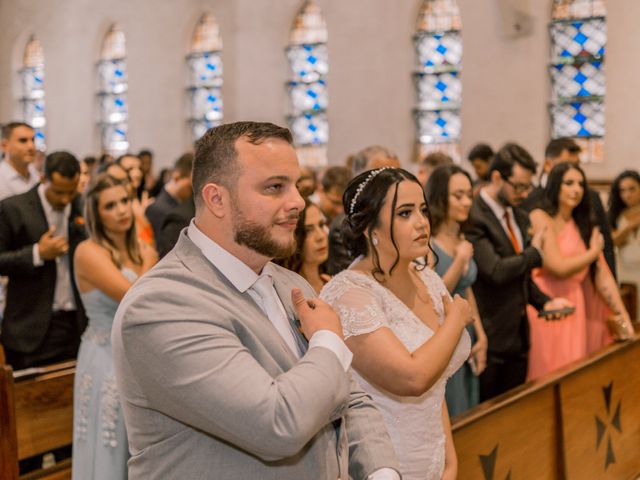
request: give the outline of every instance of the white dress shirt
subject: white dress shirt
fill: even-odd
[[[23,193],[29,190],[39,183],[40,177],[34,166],[30,164],[28,168],[29,177],[25,179],[7,160],[3,160],[0,164],[0,200]]]
[[[269,318],[278,332],[295,355],[300,358],[301,354],[293,333],[284,307],[274,287],[271,287],[273,298],[276,302],[281,312],[280,318],[270,318],[260,294],[253,287],[259,276],[248,266],[199,230],[192,219],[188,228],[187,235],[202,252],[205,257],[230,281],[232,285],[242,293],[247,292],[256,303],[265,313]],[[329,349],[337,356],[345,371],[351,366],[352,354],[339,336],[328,330],[318,330],[309,341],[309,348],[322,347]],[[260,274],[273,276],[272,273],[275,268],[272,263],[267,263]]]
[[[76,309],[76,306],[71,284],[70,264],[69,251],[63,255],[56,258],[56,283],[54,293],[53,311],[72,311]],[[56,230],[53,236],[61,236],[68,237],[68,221],[71,210],[71,204],[69,204],[62,210],[58,210],[54,209],[46,198],[45,192],[46,186],[42,183],[38,188],[38,193],[49,227],[55,224]],[[41,259],[37,242],[33,247],[33,262],[36,267],[42,266],[45,262]]]
[[[516,221],[512,207],[505,207],[495,200],[482,188],[480,191],[480,196],[487,204],[500,222],[508,238],[510,238],[510,232],[504,217],[505,213],[509,216],[510,221],[513,232],[520,247],[521,252],[524,248],[522,234]]]

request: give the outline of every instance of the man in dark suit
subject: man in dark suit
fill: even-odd
[[[538,186],[534,188],[523,202],[522,207],[529,212],[537,208],[541,208],[544,198],[544,192],[548,175],[552,168],[558,164],[564,162],[569,162],[579,166],[580,160],[581,147],[571,138],[564,137],[551,140],[545,150],[545,159]],[[587,193],[590,197],[590,201],[593,211],[594,219],[602,234],[604,239],[604,245],[603,254],[608,265],[614,277],[617,278],[616,269],[616,264],[614,247],[610,225],[607,219],[607,215],[599,195],[596,191],[587,187]]]
[[[173,249],[177,242],[181,231],[188,226],[191,220],[195,215],[195,204],[192,196],[191,197],[170,210],[163,223],[160,235],[156,237],[156,240],[160,257],[164,257],[167,253]]]
[[[56,152],[47,156],[45,166],[45,181],[23,194],[8,198],[0,202],[0,274],[8,276],[5,314],[0,338],[4,347],[8,363],[17,370],[75,358],[81,334],[87,324],[73,276],[73,254],[77,245],[86,238],[84,223],[77,205],[74,201],[80,173],[79,161],[68,152]]]
[[[478,277],[473,287],[481,319],[489,341],[486,369],[480,377],[480,396],[482,401],[491,398],[523,383],[526,379],[529,342],[529,328],[526,310],[527,303],[539,310],[551,310],[571,305],[565,299],[551,299],[540,291],[532,281],[530,275],[531,269],[542,266],[541,248],[543,232],[538,233],[532,240],[528,234],[529,222],[527,213],[518,207],[531,189],[531,180],[535,172],[535,163],[527,151],[515,144],[507,144],[496,153],[489,170],[489,183],[480,190],[471,208],[469,225],[465,232],[466,238],[474,245],[474,258],[478,267]]]

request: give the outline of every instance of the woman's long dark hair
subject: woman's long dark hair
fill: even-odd
[[[390,189],[394,189],[391,207],[390,230],[390,237],[396,252],[396,258],[388,273],[391,274],[399,262],[400,254],[394,236],[394,222],[398,188],[399,184],[404,181],[411,181],[420,186],[427,209],[427,219],[431,225],[431,217],[426,197],[419,181],[412,173],[400,168],[385,168],[380,170],[366,171],[351,180],[343,195],[343,202],[345,213],[345,218],[342,229],[344,244],[354,258],[360,255],[367,255],[371,253],[374,265],[372,272],[373,276],[385,274],[380,265],[378,252],[375,246],[366,238],[365,233],[372,239],[373,230],[380,225],[380,213],[384,204],[385,198]],[[423,258],[424,264],[417,267],[421,269],[427,265],[427,258]],[[357,197],[352,210],[351,205],[357,193]]]
[[[471,185],[473,185],[470,175],[462,168],[456,165],[443,165],[435,169],[430,175],[425,187],[426,199],[430,209],[432,222],[431,227],[432,235],[435,235],[446,220],[448,215],[449,205],[449,182],[451,177],[456,174],[461,174],[467,177]]]
[[[597,224],[592,208],[586,178],[584,172],[579,166],[569,162],[562,162],[554,167],[549,174],[544,196],[543,209],[552,217],[558,213],[559,207],[559,196],[564,176],[569,170],[575,170],[579,172],[582,178],[583,186],[583,195],[581,201],[572,211],[572,217],[577,226],[585,246],[588,250],[593,227]],[[591,263],[590,269],[592,280],[595,276],[596,262]]]
[[[608,205],[608,219],[610,224],[613,229],[617,228],[618,219],[620,215],[627,207],[627,206],[622,199],[620,193],[620,187],[621,181],[627,178],[635,180],[640,187],[640,174],[634,170],[626,170],[616,177],[616,178],[612,184],[609,196]]]

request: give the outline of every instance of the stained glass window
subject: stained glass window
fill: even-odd
[[[189,122],[193,142],[198,139],[209,129],[222,123],[223,115],[223,104],[221,87],[223,83],[222,42],[219,25],[211,14],[204,14],[200,19],[196,27],[187,61],[189,73],[189,83],[188,92],[190,108],[190,115]]]
[[[23,96],[21,100],[23,107],[23,117],[25,122],[32,126],[35,130],[35,140],[36,148],[43,151],[46,149],[45,135],[44,131],[46,123],[45,113],[44,66],[44,55],[41,43],[33,36],[29,39],[24,52],[23,65],[19,73],[21,78]]]
[[[306,1],[295,19],[286,53],[290,68],[287,86],[290,102],[287,120],[293,135],[301,165],[319,167],[327,164],[327,146],[329,135],[329,126],[326,112],[328,105],[327,77],[328,69],[327,28],[320,9],[314,1]]]
[[[462,54],[461,22],[459,9],[455,0],[424,0],[418,16],[417,31],[413,38],[417,62],[413,78],[416,90],[417,104],[414,113],[417,131],[417,158],[421,159],[429,153],[436,151],[441,151],[451,156],[456,160],[460,159],[459,143],[461,130],[460,111],[462,96],[461,74]]]
[[[100,57],[97,68],[98,72],[99,87],[98,96],[99,100],[101,140],[102,150],[115,156],[125,153],[129,147],[129,143],[127,139],[128,121],[128,109],[127,92],[128,88],[125,37],[123,30],[117,25],[113,25],[109,30],[103,42]]]
[[[550,108],[552,138],[565,137],[573,138],[583,147],[582,160],[586,162],[601,162],[603,158],[603,143],[605,132],[605,52],[607,35],[604,0],[554,0],[550,29],[551,45],[551,63],[549,67],[552,87],[552,96]]]

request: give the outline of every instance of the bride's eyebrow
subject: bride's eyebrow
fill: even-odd
[[[416,205],[413,203],[407,203],[396,206],[396,210],[409,207],[410,208],[412,208]]]

